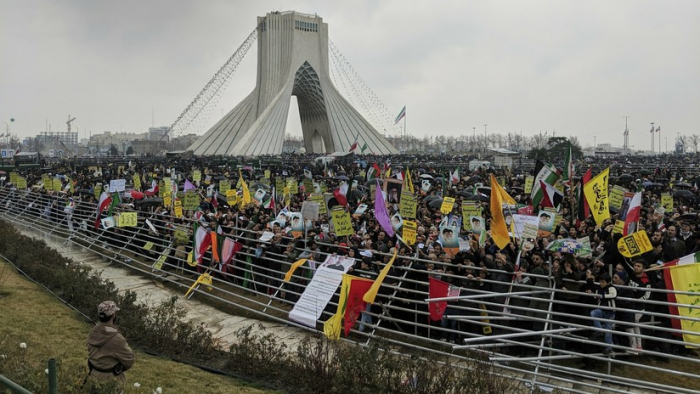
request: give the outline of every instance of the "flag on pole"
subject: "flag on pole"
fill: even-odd
[[[108,215],[112,217],[114,209],[115,208],[121,203],[119,193],[115,192],[116,193],[112,193],[112,195],[111,202],[109,206]]]
[[[377,184],[375,192],[375,205],[374,209],[375,217],[377,221],[390,238],[394,236],[394,232],[389,215],[386,208],[386,204],[383,196],[381,188],[379,184],[379,180],[377,180]]]
[[[579,223],[585,221],[590,214],[590,209],[584,193],[584,185],[590,181],[592,177],[592,171],[590,167],[589,167],[577,187],[577,228]]]
[[[374,282],[373,280],[369,279],[356,277],[345,274],[344,276],[350,276],[351,278],[349,289],[346,299],[346,304],[344,322],[344,333],[347,338],[350,332],[360,315],[366,308],[367,303],[363,299],[364,295],[368,292]]]
[[[514,199],[508,195],[502,187],[498,183],[493,174],[490,174],[491,187],[490,208],[492,217],[491,226],[491,236],[500,250],[506,247],[510,241],[510,237],[508,231],[503,212],[503,204],[515,205]]]
[[[624,220],[623,236],[633,234],[636,230],[637,223],[640,218],[641,206],[642,196],[641,198],[642,193],[636,192],[632,198]]]
[[[540,179],[540,184],[543,194],[541,204],[543,207],[547,207],[556,208],[563,202],[564,196],[559,190],[541,180]]]
[[[251,203],[251,198],[247,183],[243,179],[241,170],[239,170],[239,177],[242,189],[242,198],[243,206],[244,206]]]
[[[384,280],[392,266],[397,256],[398,250],[400,248],[394,248],[394,254],[391,259],[380,272],[378,276],[370,288],[363,297],[363,300],[368,303],[374,303],[376,297],[379,289]]]
[[[575,170],[572,158],[572,147],[569,141],[569,146],[566,153],[564,170],[563,177],[564,184],[571,187],[571,182],[573,177],[575,173]]]
[[[460,177],[459,172],[459,168],[458,166],[454,172],[450,174],[451,182],[452,184],[456,184],[459,183]]]
[[[650,132],[651,133],[655,132],[654,131],[654,126],[652,125]]]
[[[339,203],[343,206],[347,206],[348,203],[347,200],[348,185],[345,181],[344,183],[334,190],[333,193]]]
[[[696,334],[683,334],[683,339],[687,346],[692,346],[697,347],[700,343],[700,328],[696,322],[684,319],[684,317],[697,317],[697,311],[688,307],[679,306],[676,304],[681,304],[690,306],[698,304],[698,296],[693,294],[697,292],[700,281],[700,253],[696,253],[665,263],[663,267],[668,269],[664,273],[667,290],[671,290],[667,295],[670,313],[679,317],[670,320],[674,329],[698,333]],[[677,294],[674,292],[683,292],[687,294]]]
[[[655,131],[658,132],[660,132],[660,126],[658,126]]]
[[[406,107],[405,105],[397,116],[395,120],[395,124],[397,124],[401,119],[405,117],[406,113]]]
[[[364,151],[368,148],[368,144],[365,142],[361,148],[361,154],[364,154]]]
[[[206,252],[211,243],[211,234],[200,226],[197,222],[193,222],[194,230],[193,243],[194,257],[196,262],[201,265],[203,256]]]
[[[531,192],[532,204],[536,209],[539,206],[543,196],[540,181],[541,180],[550,185],[554,185],[560,177],[558,172],[555,167],[548,163],[538,160],[535,169],[535,176]]]
[[[99,229],[100,221],[100,217],[102,212],[109,207],[112,201],[111,197],[108,192],[104,191],[103,191],[100,197],[99,201],[97,205],[97,212],[95,224],[95,229]]]
[[[404,178],[404,184],[406,185],[407,189],[411,193],[415,193],[412,178],[410,171],[410,170],[407,166]]]
[[[429,298],[455,297],[460,295],[460,288],[456,286],[452,286],[448,283],[431,277],[429,279]],[[444,315],[447,305],[447,301],[431,301],[429,304],[429,309],[430,319],[433,321],[440,321]]]
[[[610,217],[608,197],[609,168],[607,168],[584,185],[584,194],[593,215],[595,222],[600,226],[602,226],[604,220]]]
[[[357,148],[358,147],[358,143],[357,138],[354,143],[351,146],[349,150],[349,152],[351,152]]]

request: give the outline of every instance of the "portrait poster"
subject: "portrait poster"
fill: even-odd
[[[300,212],[294,212],[290,214],[291,226],[291,230],[292,234],[296,239],[302,236],[304,229],[304,221]]]
[[[556,213],[549,211],[541,211],[538,215],[538,232],[537,237],[544,237],[549,236],[552,232],[554,225]]]
[[[454,256],[459,252],[459,228],[452,226],[441,226],[439,230],[439,238],[442,244],[443,249],[448,253]]]
[[[385,179],[384,182],[383,189],[385,196],[386,201],[391,204],[399,204],[401,199],[401,194],[403,186],[403,182],[399,180],[395,179]]]

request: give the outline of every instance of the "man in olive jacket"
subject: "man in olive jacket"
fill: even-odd
[[[119,309],[114,301],[104,301],[98,307],[98,313],[99,323],[92,328],[88,336],[87,345],[89,354],[88,363],[90,371],[89,375],[100,381],[107,381],[115,379],[123,386],[126,382],[125,371],[132,367],[134,360],[134,354],[132,350],[128,345],[124,337],[119,333],[118,328],[114,325],[116,317],[116,313]]]

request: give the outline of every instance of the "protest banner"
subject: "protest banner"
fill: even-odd
[[[174,210],[175,216],[179,218],[183,217],[183,212],[182,203],[179,198],[174,201]]]
[[[287,178],[287,186],[289,189],[289,193],[293,195],[293,194],[297,194],[299,193],[299,189],[298,184],[295,178]]]
[[[231,189],[231,184],[229,180],[220,180],[219,183],[219,193],[223,195],[226,195],[227,191]]]
[[[198,193],[196,192],[189,191],[185,193],[183,207],[186,210],[192,211],[196,210],[199,206],[201,201],[200,202],[200,197]]]
[[[403,218],[416,218],[417,204],[417,200],[415,195],[411,193],[406,191],[402,191],[401,195],[400,204],[400,213]]]
[[[336,207],[332,209],[331,214],[335,231],[337,237],[349,236],[355,234],[352,226],[352,221],[349,213],[342,207]]]
[[[462,222],[462,226],[465,231],[472,231],[472,224],[471,217],[476,217],[481,215],[481,207],[475,202],[462,202],[462,215],[463,219]]]
[[[318,220],[319,217],[320,205],[318,202],[312,201],[306,201],[302,202],[301,213],[303,218],[309,220]]]
[[[632,257],[640,255],[653,249],[650,241],[645,231],[638,231],[638,232],[624,237],[619,240],[617,246],[620,253],[625,257]]]
[[[621,186],[615,185],[611,191],[609,197],[609,201],[610,207],[618,211],[621,209],[624,195],[627,190]]]
[[[327,215],[328,211],[327,210],[327,206],[325,202],[323,194],[315,193],[310,195],[310,201],[314,202],[319,204],[319,209],[318,213],[321,215]]]
[[[665,209],[666,212],[672,212],[673,210],[673,197],[668,193],[662,193],[661,196],[661,204]]]
[[[163,203],[164,207],[169,208],[172,204],[172,193],[170,192],[164,192],[163,195]]]
[[[444,215],[449,214],[452,210],[454,206],[455,200],[455,198],[449,197],[444,197],[440,209],[441,213],[446,214]]]
[[[110,180],[109,187],[110,192],[121,192],[125,191],[126,181],[125,179],[112,179],[114,180]]]
[[[417,223],[414,221],[403,221],[403,238],[405,242],[409,245],[414,245],[416,241],[417,229]]]
[[[132,177],[133,181],[134,189],[140,191],[142,186],[141,184],[141,180],[138,174],[137,174]]]
[[[227,202],[229,206],[233,207],[234,206],[238,203],[238,195],[236,190],[234,189],[230,189],[225,192]]]
[[[534,180],[534,176],[527,176],[525,179],[524,189],[524,193],[529,195],[532,191]]]
[[[123,212],[119,214],[117,223],[118,227],[136,227],[137,225],[138,216],[137,212]]]

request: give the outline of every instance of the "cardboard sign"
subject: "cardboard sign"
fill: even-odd
[[[305,178],[303,181],[304,186],[305,194],[310,194],[314,192],[314,188],[313,181],[310,179]]]
[[[94,191],[95,199],[99,201],[100,196],[102,192],[102,185],[101,183],[97,183],[94,187]]]
[[[16,186],[18,190],[23,190],[27,189],[27,182],[26,178],[20,177],[18,177],[16,181]]]
[[[185,193],[184,200],[183,208],[186,210],[191,210],[191,211],[195,210],[199,207],[201,200],[200,202],[200,197],[198,193],[189,191]]]
[[[14,172],[10,172],[9,177],[10,175],[10,182],[16,185],[17,183],[18,178],[19,178],[18,174]]]
[[[264,178],[269,179],[270,179],[271,175],[271,171],[268,169],[264,171]]]
[[[193,181],[201,181],[201,175],[202,175],[201,171],[197,170],[194,170],[192,174],[192,177]]]
[[[417,223],[414,221],[403,221],[403,238],[408,245],[414,245],[416,241],[417,227]]]
[[[538,228],[537,225],[534,225],[529,223],[525,223],[523,227],[523,229],[521,235],[523,239],[536,239],[537,237]]]
[[[174,202],[174,208],[175,216],[179,218],[180,218],[183,216],[183,212],[182,203],[179,199],[176,199]]]
[[[640,231],[622,238],[618,242],[618,251],[625,257],[632,257],[640,255],[653,249],[649,239],[645,231]]]
[[[666,212],[672,212],[673,210],[673,198],[670,194],[666,193],[662,193],[661,196],[661,205],[665,208]]]
[[[334,207],[331,212],[331,216],[333,221],[336,236],[339,237],[354,235],[354,231],[352,225],[352,221],[349,213],[345,211],[342,207]]]
[[[170,249],[166,249],[158,258],[154,264],[153,267],[154,269],[161,270],[163,265],[167,259],[169,255],[170,251]]]
[[[319,211],[320,203],[313,201],[304,201],[302,204],[301,210],[302,218],[310,220],[318,220],[319,216]]]
[[[285,184],[284,180],[278,177],[276,177],[275,182],[275,186],[277,193],[279,193],[283,192],[285,188]]]
[[[141,190],[142,185],[141,184],[141,180],[138,174],[133,176],[133,181],[134,189],[139,190]]]
[[[125,179],[117,179],[113,180],[110,180],[109,188],[110,192],[121,192],[125,191],[126,181]]]
[[[287,186],[289,189],[289,193],[293,195],[299,193],[299,189],[298,184],[295,178],[287,178]]]
[[[225,195],[227,191],[231,189],[231,186],[230,181],[226,180],[220,180],[219,183],[219,192],[220,194]]]
[[[615,185],[611,191],[609,197],[609,202],[610,208],[614,208],[616,210],[620,210],[623,203],[623,199],[624,195],[627,190],[621,186]]]
[[[237,191],[232,189],[230,189],[226,191],[226,197],[228,205],[233,207],[234,206],[238,203],[238,198]]]
[[[328,211],[327,212],[327,207],[325,203],[324,196],[321,194],[311,194],[310,199],[310,201],[314,202],[319,204],[319,208],[318,213],[321,215],[327,215]]]
[[[61,191],[62,187],[62,183],[60,178],[54,178],[52,182],[52,190],[56,192],[57,192]]]
[[[118,219],[118,227],[136,227],[137,225],[137,219],[138,217],[137,212],[123,212],[119,214]]]
[[[462,216],[464,219],[462,222],[463,229],[466,231],[472,230],[471,220],[467,220],[471,217],[480,216],[481,210],[480,206],[475,202],[464,202],[462,205]]]
[[[531,194],[534,181],[534,176],[527,176],[525,179],[524,189],[524,193],[527,194]]]
[[[612,233],[615,234],[623,234],[624,232],[624,221],[620,220],[616,220],[615,224],[614,225]]]
[[[416,218],[417,206],[417,200],[415,195],[406,191],[401,192],[400,209],[400,213],[403,218]]]
[[[442,214],[449,214],[452,210],[454,206],[455,200],[454,198],[449,197],[445,197],[443,200],[440,210]]]
[[[165,207],[170,207],[172,204],[172,194],[169,192],[164,192],[163,195],[163,203]]]

